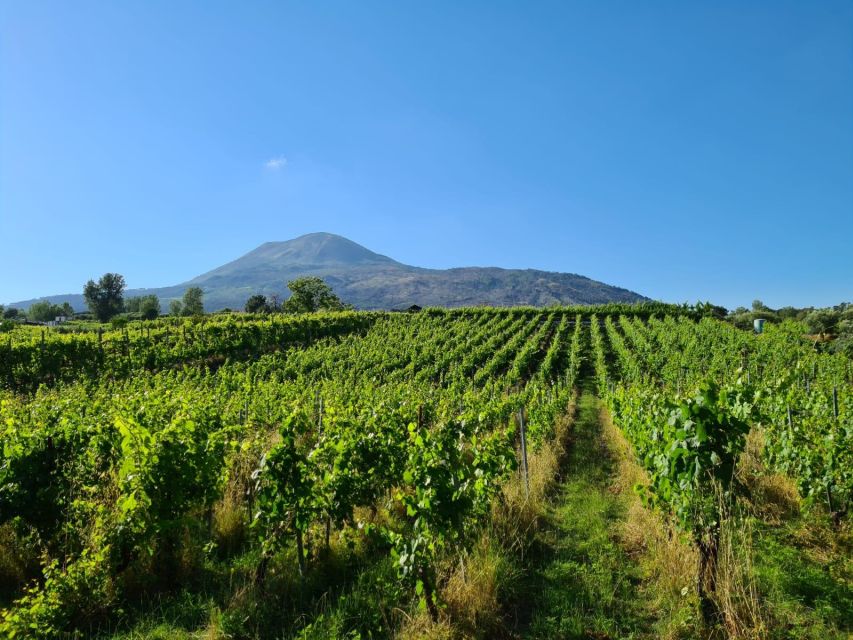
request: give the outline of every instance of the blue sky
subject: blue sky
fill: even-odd
[[[124,274],[130,287],[174,285],[241,255],[267,240],[285,240],[310,231],[333,231],[408,264],[432,267],[489,265],[575,272],[667,301],[711,300],[732,307],[760,298],[770,305],[826,305],[853,299],[853,2],[839,2],[361,2],[56,2],[8,0],[0,4],[0,234],[3,258],[0,301],[81,290],[86,279],[110,270]]]

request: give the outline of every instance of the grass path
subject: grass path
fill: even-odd
[[[602,436],[599,401],[587,385],[579,398],[578,414],[559,492],[554,498],[538,540],[539,552],[532,568],[527,591],[530,597],[529,608],[517,634],[522,638],[550,639],[575,638],[632,638],[649,637],[652,623],[640,595],[641,570],[620,546],[617,535],[627,507],[627,498],[611,490],[615,464]]]

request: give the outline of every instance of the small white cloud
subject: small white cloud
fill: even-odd
[[[282,168],[287,164],[287,159],[283,156],[278,156],[268,160],[264,165],[266,169],[274,171],[280,170]]]

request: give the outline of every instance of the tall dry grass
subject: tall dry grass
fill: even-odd
[[[691,545],[657,514],[645,507],[634,488],[649,484],[648,475],[638,464],[632,447],[623,434],[614,424],[607,409],[602,405],[600,412],[603,438],[612,452],[615,465],[612,492],[626,495],[627,509],[624,522],[618,534],[622,545],[630,556],[643,566],[647,582],[641,587],[649,609],[661,622],[657,636],[665,640],[680,638],[695,631],[690,619],[690,609],[695,606],[695,582],[699,559],[696,549]]]
[[[519,565],[532,544],[540,522],[547,510],[549,494],[558,481],[570,434],[577,412],[577,394],[575,394],[565,413],[557,422],[553,438],[528,455],[529,490],[521,469],[505,481],[498,497],[493,503],[490,516],[470,554],[448,559],[440,570],[439,595],[444,605],[438,622],[432,622],[424,611],[405,621],[397,635],[398,640],[416,640],[483,639],[502,638],[505,634],[501,595],[517,582]]]
[[[747,437],[745,448],[737,464],[736,478],[746,489],[746,498],[750,511],[767,523],[777,525],[784,520],[794,517],[799,514],[801,501],[795,482],[785,475],[767,470],[763,460],[764,432],[758,427],[753,427]]]
[[[571,429],[577,414],[577,397],[575,393],[565,413],[557,422],[553,439],[545,443],[537,450],[529,453],[528,460],[529,491],[520,467],[515,475],[504,483],[498,500],[493,503],[489,527],[491,536],[502,545],[523,557],[532,541],[540,521],[548,506],[547,501],[552,490],[559,480],[562,461],[564,460],[569,442]]]
[[[754,563],[753,526],[750,519],[735,515],[724,520],[721,524],[721,529],[716,570],[716,590],[713,596],[720,618],[720,624],[725,630],[727,637],[733,640],[760,640],[767,637],[768,632],[765,613],[758,590],[755,577]]]
[[[754,430],[749,436],[746,450],[738,464],[738,480],[748,486],[752,501],[747,505],[721,505],[720,513],[730,513],[721,523],[720,537],[715,571],[715,588],[712,598],[719,617],[717,626],[705,629],[695,628],[694,632],[708,638],[724,637],[734,640],[759,640],[767,637],[766,615],[757,586],[754,567],[753,525],[743,509],[758,508],[766,519],[777,519],[796,512],[799,502],[795,487],[784,475],[766,473],[761,458],[762,434]],[[695,602],[695,585],[699,560],[697,550],[684,536],[680,535],[657,514],[644,507],[636,494],[630,501],[622,534],[625,547],[641,558],[653,583],[645,591],[650,597],[649,608],[666,613],[660,617],[665,621],[659,635],[665,638],[685,637],[681,622],[686,597]],[[637,463],[632,448],[621,432],[613,423],[607,410],[602,406],[601,421],[604,426],[604,435],[617,455],[616,482],[613,489],[622,492],[648,483],[648,476]]]

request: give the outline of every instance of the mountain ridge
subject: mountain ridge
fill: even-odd
[[[606,284],[578,274],[528,269],[507,269],[499,267],[457,267],[446,269],[432,269],[408,265],[373,251],[342,236],[326,232],[315,232],[285,241],[265,242],[242,256],[177,285],[126,290],[125,297],[154,294],[160,297],[164,310],[171,299],[180,298],[187,287],[200,286],[205,293],[205,308],[210,311],[224,308],[241,309],[249,296],[258,293],[286,297],[286,282],[299,276],[312,275],[324,278],[343,300],[363,309],[391,309],[417,304],[421,306],[464,306],[487,305],[499,306],[569,304],[593,304],[611,302],[640,302],[649,299],[627,289]],[[68,301],[76,311],[86,309],[82,294],[60,294],[11,303],[13,307],[26,308],[36,301],[47,300],[53,303]]]

